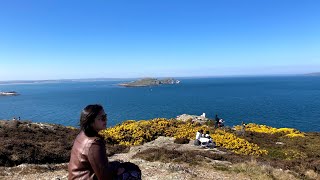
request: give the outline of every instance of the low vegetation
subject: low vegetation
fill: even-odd
[[[172,119],[166,119],[158,118],[148,121],[128,121],[101,132],[102,135],[106,137],[111,144],[138,145],[151,141],[160,136],[175,137],[176,143],[183,144],[183,139],[192,140],[198,130],[211,131],[210,135],[214,140],[220,149],[227,150],[228,155],[210,155],[197,152],[183,152],[160,149],[149,150],[138,153],[136,157],[143,158],[147,160],[151,160],[183,162],[194,164],[202,159],[225,160],[235,163],[246,162],[250,161],[252,158],[259,163],[267,164],[273,167],[285,170],[291,170],[298,173],[302,177],[308,172],[320,173],[320,133],[303,133],[291,128],[275,128],[263,125],[248,124],[243,131],[239,125],[233,129],[229,128],[223,128],[215,129],[213,126],[203,125],[196,123],[179,121]]]
[[[70,158],[70,152],[72,148],[73,142],[79,132],[79,129],[52,124],[33,123],[26,121],[10,120],[12,121],[0,121],[0,166],[16,166],[24,163],[37,164],[42,164],[61,163],[68,162]],[[117,153],[128,152],[130,147],[121,145],[108,145],[107,146],[108,151],[106,155],[111,156]]]
[[[257,170],[251,167],[259,165],[259,171],[267,177],[273,179],[281,179],[279,169],[291,171],[287,176],[305,179],[312,179],[319,178],[320,170],[320,133],[314,132],[303,133],[295,129],[287,128],[275,128],[263,125],[249,124],[243,129],[240,125],[233,128],[222,128],[216,129],[211,125],[180,121],[173,119],[156,118],[152,120],[135,121],[131,120],[100,132],[107,142],[107,155],[111,156],[117,153],[124,153],[129,151],[130,146],[140,145],[154,140],[160,136],[174,137],[177,144],[186,144],[193,140],[195,135],[198,130],[211,131],[210,135],[216,143],[219,149],[227,153],[225,154],[219,154],[208,151],[195,151],[189,150],[183,151],[179,151],[162,148],[148,149],[138,153],[133,157],[140,158],[150,161],[156,161],[180,163],[186,163],[191,166],[200,165],[206,165],[222,171],[229,171],[235,173],[242,173],[246,174]],[[25,163],[36,164],[64,163],[69,161],[73,141],[78,133],[79,129],[57,125],[47,124],[35,123],[12,120],[13,121],[0,121],[0,166],[14,166]],[[233,166],[212,164],[215,160],[222,161],[227,161],[233,163]],[[250,177],[256,178],[253,172]]]
[[[0,166],[13,166],[25,163],[43,164],[50,163],[59,163],[68,162],[70,155],[70,151],[72,147],[72,143],[75,137],[79,130],[64,127],[59,125],[38,124],[24,121],[10,120],[12,121],[0,121]]]
[[[237,136],[227,129],[214,129],[206,125],[202,125],[198,123],[186,122],[180,121],[173,119],[156,118],[152,120],[146,121],[127,121],[123,123],[108,129],[101,132],[101,135],[108,139],[109,144],[134,145],[139,145],[156,139],[157,137],[162,136],[189,139],[189,140],[194,139],[196,132],[201,129],[212,132],[210,135],[215,140],[216,144],[232,151],[237,154],[253,155],[258,156],[264,155],[268,153],[267,151],[262,149],[255,143],[251,143],[245,139]]]

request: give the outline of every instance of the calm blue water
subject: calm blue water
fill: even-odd
[[[216,113],[221,117],[225,119],[227,125],[231,126],[236,124],[240,124],[242,120],[247,123],[251,122],[268,125],[276,127],[292,127],[304,131],[320,131],[320,77],[294,76],[290,77],[254,77],[181,79],[181,84],[172,86],[168,85],[159,87],[127,88],[116,86],[120,81],[74,82],[38,84],[18,84],[0,85],[0,91],[16,91],[20,93],[20,96],[7,97],[0,96],[0,119],[11,119],[19,116],[23,119],[31,120],[34,122],[44,122],[61,124],[66,125],[77,126],[81,109],[88,104],[95,103],[103,104],[108,114],[108,126],[112,126],[125,120],[132,119],[136,120],[149,119],[160,117],[171,118],[184,113],[200,115],[204,112],[209,116],[213,118]]]

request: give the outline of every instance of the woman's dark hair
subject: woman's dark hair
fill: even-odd
[[[86,135],[90,137],[97,135],[97,133],[91,126],[91,125],[95,120],[95,119],[103,108],[102,106],[98,104],[93,104],[95,105],[89,105],[84,108],[81,113],[80,120],[80,126],[81,130],[83,130]]]

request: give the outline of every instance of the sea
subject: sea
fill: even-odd
[[[242,122],[262,124],[279,128],[284,127],[294,128],[306,132],[320,132],[320,76],[263,76],[258,77],[237,77],[193,78],[175,78],[180,80],[180,84],[148,87],[140,87],[130,88],[117,85],[126,81],[119,79],[113,80],[61,81],[25,83],[21,84],[13,83],[0,84],[0,91],[17,91],[20,96],[0,96],[0,119],[10,120],[19,117],[23,120],[28,120],[34,122],[43,122],[78,127],[80,112],[87,104],[99,104],[103,105],[108,116],[108,127],[113,126],[127,120],[149,120],[155,118],[174,118],[182,114],[200,115],[205,112],[207,118],[213,118],[216,114],[225,120],[225,125],[232,127]]]

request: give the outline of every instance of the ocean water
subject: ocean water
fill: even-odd
[[[184,113],[199,115],[205,112],[208,117],[214,118],[215,114],[226,121],[226,125],[232,126],[243,122],[264,124],[276,127],[292,127],[304,131],[320,131],[320,77],[304,76],[292,76],[288,77],[240,77],[179,79],[182,83],[175,85],[166,85],[155,87],[126,88],[116,85],[122,81],[106,81],[45,83],[23,84],[6,84],[0,85],[0,91],[18,91],[21,96],[0,96],[0,119],[11,119],[18,116],[23,120],[30,120],[34,122],[47,122],[73,126],[77,127],[81,110],[88,104],[98,103],[103,105],[108,115],[108,126],[113,126],[125,120],[146,120],[158,117],[171,118]]]

